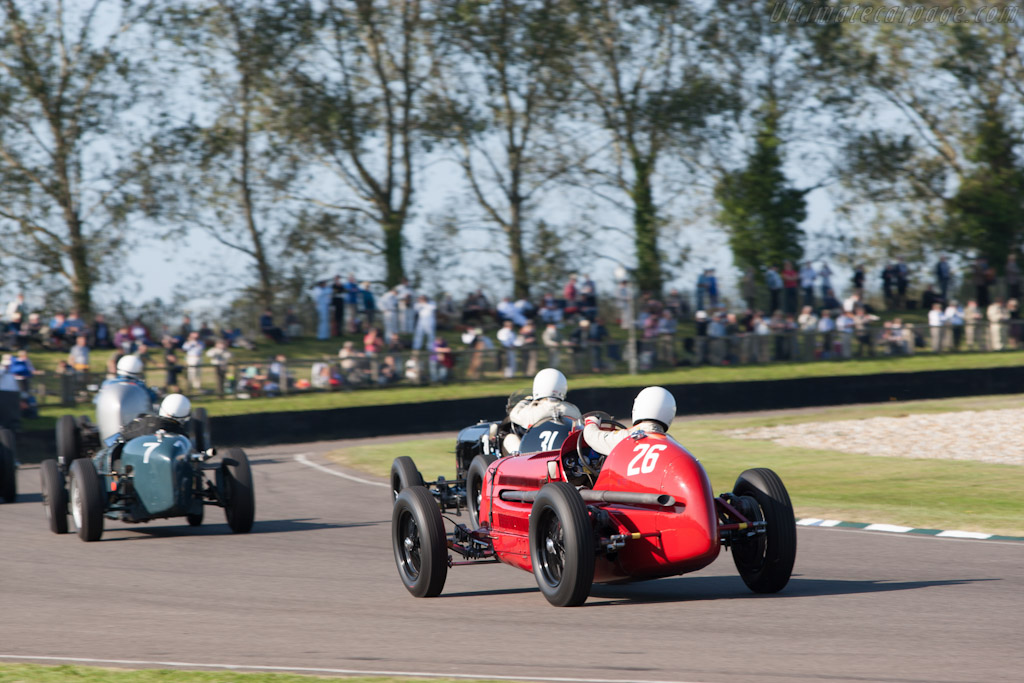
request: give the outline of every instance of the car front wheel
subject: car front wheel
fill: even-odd
[[[488,466],[496,460],[495,456],[482,454],[474,457],[467,472],[466,479],[466,506],[471,522],[475,527],[479,527],[481,518],[480,507],[484,482]]]
[[[448,564],[447,539],[440,510],[431,493],[423,486],[403,489],[397,496],[393,510],[392,527],[393,548],[397,567],[402,581],[411,594],[417,597],[435,597],[441,593],[446,580]]]
[[[424,481],[422,475],[416,467],[414,461],[408,456],[400,456],[393,461],[390,475],[392,496],[393,504],[403,489],[410,487],[420,487],[424,486]]]
[[[55,459],[43,460],[40,466],[42,501],[50,529],[54,534],[64,534],[68,532],[68,523],[67,519],[68,511],[67,493],[63,474],[59,468]]]
[[[223,459],[221,465],[223,469],[223,479],[225,486],[225,512],[228,524],[233,533],[248,533],[253,526],[255,509],[253,481],[250,463],[244,451],[239,448],[231,448]]]
[[[733,559],[742,579],[751,590],[758,593],[774,593],[783,589],[790,579],[795,561],[797,542],[794,510],[787,491],[781,480],[775,472],[765,467],[743,471],[736,481],[733,492],[740,500],[743,511],[753,521],[765,521],[765,533],[751,536],[732,546]]]
[[[79,458],[73,461],[70,470],[71,513],[80,539],[89,542],[98,541],[102,536],[104,524],[103,513],[103,492],[99,476],[91,460]]]
[[[595,558],[595,544],[593,531],[585,504],[576,489],[566,482],[551,482],[542,487],[532,507],[529,528],[529,544],[534,574],[541,591],[549,602],[556,606],[578,606],[587,600],[593,581]]]
[[[14,434],[8,429],[0,427],[0,496],[6,503],[14,503],[17,496],[17,463]]]

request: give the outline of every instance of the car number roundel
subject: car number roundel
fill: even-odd
[[[550,421],[539,423],[530,428],[523,437],[519,449],[521,453],[532,453],[558,450],[572,429],[572,419],[564,418],[560,422]]]

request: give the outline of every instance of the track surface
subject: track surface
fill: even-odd
[[[194,530],[178,519],[133,526],[109,521],[102,542],[90,544],[48,532],[40,502],[37,466],[20,470],[20,503],[0,507],[0,655],[365,671],[629,681],[1019,681],[1024,667],[1024,543],[910,537],[836,529],[801,528],[795,578],[777,596],[757,596],[746,590],[727,554],[696,575],[622,586],[597,586],[583,608],[550,608],[537,589],[532,575],[503,565],[454,568],[440,599],[418,600],[408,595],[397,577],[390,542],[389,490],[332,475],[298,462],[296,453],[337,471],[317,455],[338,443],[252,448],[258,517],[252,535],[230,535],[220,509],[208,508],[206,525]]]

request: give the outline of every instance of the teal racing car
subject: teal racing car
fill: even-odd
[[[104,387],[97,403],[98,427],[84,418],[64,416],[57,423],[57,458],[43,461],[40,467],[43,503],[51,531],[58,534],[68,533],[68,512],[82,541],[98,541],[103,534],[105,518],[136,524],[162,518],[185,517],[190,526],[202,525],[206,505],[224,507],[229,528],[235,533],[248,533],[253,525],[255,508],[252,471],[244,450],[232,447],[215,462],[208,462],[218,454],[210,445],[208,419],[202,407],[191,412],[183,420],[152,414],[152,405],[141,387],[129,383]]]

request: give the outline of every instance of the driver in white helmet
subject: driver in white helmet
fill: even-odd
[[[170,433],[186,433],[184,423],[191,417],[191,401],[185,396],[178,393],[173,393],[166,396],[160,404],[157,416],[149,415],[140,415],[122,428],[120,435],[123,441],[129,441],[139,436],[153,435],[158,430],[163,430]]]
[[[536,374],[533,384],[532,395],[521,400],[509,410],[509,420],[523,432],[529,429],[534,425],[548,419],[557,419],[564,416],[577,420],[581,418],[580,410],[573,404],[565,401],[567,390],[567,378],[555,368],[545,368]],[[521,437],[514,431],[505,436],[503,443],[506,452],[510,453],[519,451]]]
[[[116,367],[116,377],[106,380],[101,384],[101,388],[112,384],[125,383],[131,383],[141,387],[149,393],[151,400],[155,403],[157,399],[156,394],[145,384],[144,377],[144,364],[141,358],[136,355],[126,355],[118,360]]]
[[[600,417],[594,416],[586,416],[583,436],[586,442],[595,452],[606,456],[611,453],[615,446],[631,434],[639,431],[666,434],[676,413],[676,403],[672,394],[662,387],[653,386],[644,389],[635,397],[632,413],[632,429],[602,430]]]

